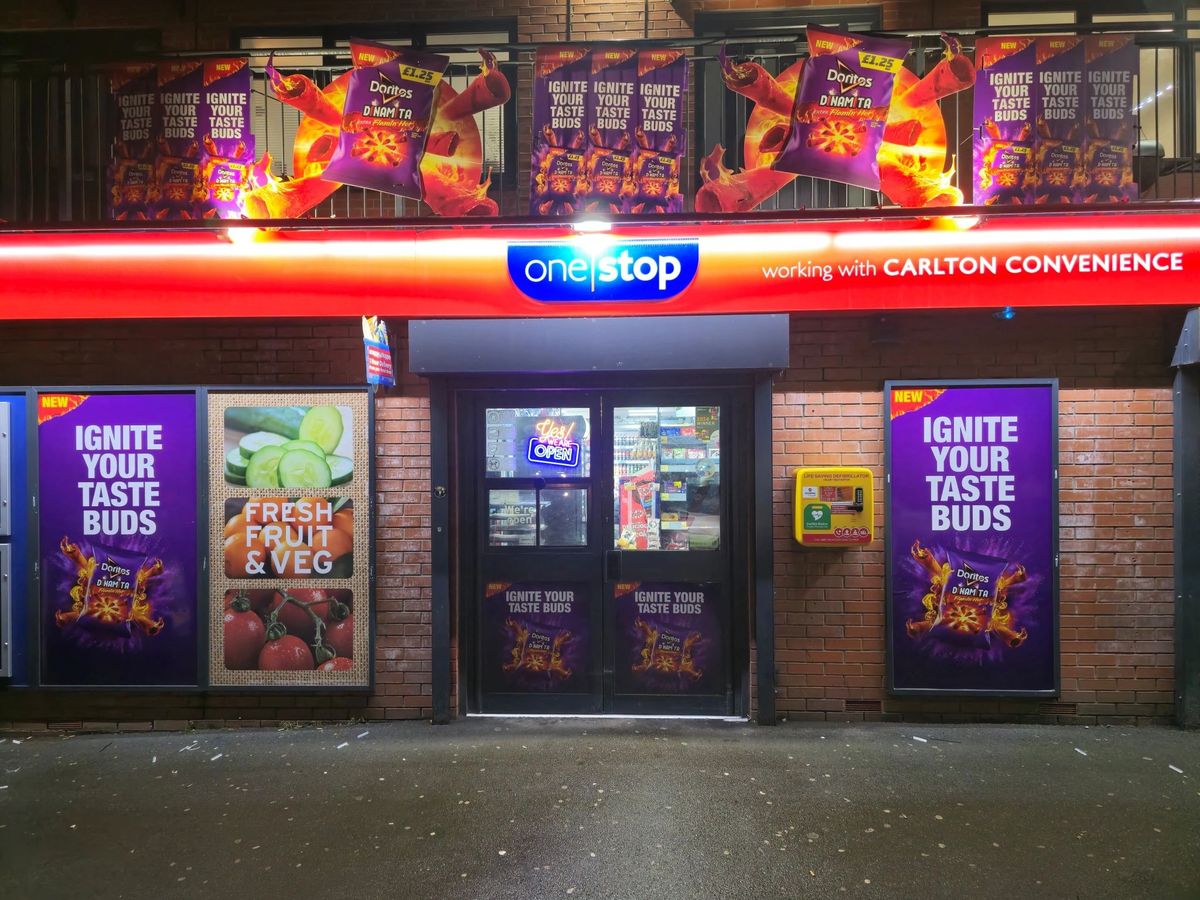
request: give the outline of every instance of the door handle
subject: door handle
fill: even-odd
[[[607,581],[618,581],[621,577],[621,563],[622,555],[621,551],[609,549],[605,553],[605,576]]]

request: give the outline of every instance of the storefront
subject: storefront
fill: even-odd
[[[28,428],[11,477],[40,502],[21,509],[41,543],[15,556],[53,557],[45,499],[64,463],[46,464],[50,433],[37,414],[51,397],[133,395],[163,423],[161,396],[184,397],[199,428],[192,444],[196,486],[183,486],[170,520],[195,500],[194,676],[144,680],[138,691],[58,675],[45,589],[35,578],[11,617],[17,666],[0,720],[30,722],[262,721],[349,716],[449,718],[474,713],[735,715],[754,719],[919,717],[1113,721],[1172,720],[1172,372],[1167,364],[1189,303],[1200,234],[1192,213],[1150,210],[1052,217],[997,214],[979,222],[883,215],[869,220],[667,224],[580,235],[567,228],[466,230],[300,231],[231,241],[214,234],[35,234],[6,240],[3,307],[14,349],[4,365],[11,413]],[[336,650],[325,632],[352,617],[345,668],[313,677],[230,661],[221,615],[241,590],[253,606],[282,588],[325,620],[309,641]],[[255,518],[249,501],[282,496],[276,516],[298,515],[308,493],[323,496],[348,548],[334,582],[307,582],[285,562],[267,571],[230,570],[229,526]],[[989,608],[989,640],[922,627],[925,559],[1006,582],[1008,608]],[[278,408],[299,419],[279,440],[317,443],[331,473],[308,461],[295,493],[241,483],[237,454]],[[569,281],[572,262],[629,256],[633,296],[613,297],[585,278],[586,300],[530,279],[529,247],[553,247]],[[383,314],[397,337],[398,387],[363,392],[358,314]],[[810,504],[795,472],[865,467],[870,494],[816,486]],[[947,656],[993,673],[987,679],[936,680]],[[847,515],[858,504],[865,525],[822,532],[820,511]],[[52,327],[28,320],[69,295],[72,320]],[[940,514],[955,534],[978,530],[980,545],[930,538]],[[216,266],[235,289],[196,302]],[[299,428],[311,408],[338,408],[341,432],[318,420]],[[94,353],[126,341],[145,345],[140,359]],[[351,478],[334,485],[334,456],[350,460]],[[1137,603],[1140,628],[1111,604]],[[932,476],[943,513],[923,505]],[[1000,541],[1008,513],[1020,547]],[[257,318],[234,319],[250,295]],[[381,290],[404,275],[404,297]],[[896,494],[904,473],[917,493]],[[304,597],[315,586],[344,594]],[[972,579],[955,589],[970,601]]]

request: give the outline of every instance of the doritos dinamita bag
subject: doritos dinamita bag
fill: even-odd
[[[793,106],[791,128],[785,145],[774,165],[776,170],[852,184],[876,191],[880,189],[880,173],[877,159],[891,103],[894,80],[911,45],[907,40],[876,37],[810,26],[807,30],[810,55],[803,67]]]
[[[351,53],[355,68],[350,77],[344,104],[338,145],[322,177],[328,180],[418,199],[423,197],[420,166],[433,115],[436,92],[449,61],[445,56],[402,49],[364,41],[351,41]]]
[[[929,634],[945,641],[967,647],[988,648],[991,644],[991,626],[1003,574],[1010,564],[1008,560],[952,548],[948,553],[948,570],[946,580],[941,592],[939,614]]]

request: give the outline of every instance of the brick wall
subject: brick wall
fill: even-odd
[[[793,317],[793,365],[775,387],[775,455],[776,629],[779,715],[797,718],[847,718],[1028,719],[1085,722],[1168,722],[1173,714],[1171,385],[1170,356],[1182,322],[1180,311],[1066,313],[1022,311],[1013,322],[997,322],[985,312],[894,317]],[[1062,700],[1053,704],[1008,700],[885,698],[884,567],[882,528],[871,546],[860,550],[802,550],[791,540],[791,473],[799,465],[862,464],[883,475],[883,380],[890,378],[1059,377]],[[883,490],[876,494],[876,522],[883,526]]]
[[[676,9],[683,18],[691,22],[696,12],[717,13],[725,12],[783,10],[805,12],[836,8],[840,6],[880,6],[882,27],[887,30],[907,30],[973,27],[980,23],[980,3],[976,0],[957,2],[953,0],[885,0],[881,3],[868,3],[861,0],[794,0],[784,3],[777,0],[679,0],[675,4]]]
[[[196,693],[17,691],[0,692],[0,722],[78,723],[90,727],[178,727],[190,720],[202,725],[255,725],[281,720],[365,717],[376,719],[429,718],[431,714],[431,662],[429,534],[429,410],[424,381],[401,371],[398,388],[380,393],[376,405],[376,465],[377,543],[375,691],[371,694]],[[357,320],[289,321],[202,321],[11,323],[0,324],[0,385],[242,384],[327,385],[361,383],[363,362],[360,325]],[[407,360],[404,322],[395,322],[398,365]]]

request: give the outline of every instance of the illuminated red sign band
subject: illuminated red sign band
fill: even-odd
[[[445,226],[403,230],[233,230],[225,232],[120,231],[0,234],[0,319],[188,317],[345,317],[369,312],[392,317],[529,317],[881,310],[1023,306],[1116,306],[1194,304],[1200,271],[1200,212],[1132,211],[987,217],[983,221],[919,218],[825,222],[736,222],[614,226],[611,232],[578,234],[565,224]],[[550,280],[526,285],[534,260],[525,260],[515,279],[509,249],[533,241],[550,262],[573,277],[557,298]]]

